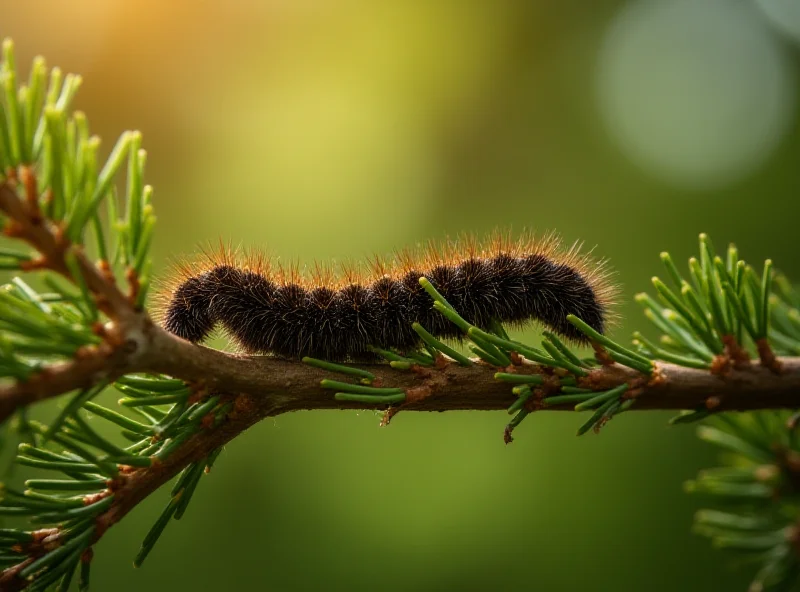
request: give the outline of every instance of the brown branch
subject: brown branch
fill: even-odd
[[[27,381],[0,388],[0,420],[5,419],[13,409],[76,389],[111,380],[126,373],[139,372],[162,373],[189,381],[202,382],[214,392],[251,395],[267,401],[274,414],[303,409],[364,408],[364,405],[335,401],[330,392],[320,388],[319,381],[331,374],[296,361],[264,356],[239,356],[188,343],[156,326],[146,314],[140,313],[136,323],[129,326],[130,336],[113,347],[106,343],[81,358],[49,368]],[[618,365],[602,366],[579,380],[579,385],[596,390],[611,388],[624,382],[637,381],[636,410],[672,410],[701,408],[713,396],[716,411],[737,411],[800,407],[800,358],[781,358],[782,371],[779,375],[756,363],[720,374],[660,362],[652,379],[645,383],[636,371]],[[408,389],[426,387],[427,395],[402,406],[403,410],[415,411],[478,410],[499,410],[507,408],[514,401],[509,385],[493,378],[497,369],[481,363],[465,368],[452,363],[415,372],[396,371],[384,363],[360,365],[376,375],[378,384]],[[550,369],[535,364],[525,363],[511,369],[516,372],[548,374]],[[552,406],[552,410],[571,409],[567,406]]]
[[[72,248],[79,268],[87,287],[95,297],[98,307],[111,318],[124,323],[137,313],[129,298],[119,290],[115,282],[109,281],[106,273],[90,262],[80,248],[70,244],[61,227],[42,217],[38,207],[38,197],[35,193],[37,185],[31,181],[32,175],[26,167],[22,167],[20,175],[26,195],[26,199],[21,199],[13,181],[8,180],[0,184],[0,210],[9,218],[4,231],[7,236],[23,240],[36,249],[40,253],[40,258],[28,263],[27,269],[49,269],[75,282],[65,260],[67,252]]]
[[[364,404],[350,404],[334,400],[330,391],[320,388],[319,381],[332,374],[295,361],[266,357],[233,355],[190,344],[168,334],[158,335],[158,353],[148,366],[150,370],[194,381],[203,381],[211,389],[222,392],[247,394],[259,399],[269,399],[276,414],[303,409],[364,408]],[[660,362],[654,377],[639,386],[635,410],[676,410],[702,408],[710,396],[719,397],[718,411],[736,411],[800,407],[800,358],[782,358],[783,372],[778,375],[756,364],[746,370],[733,370],[722,377],[705,371]],[[426,368],[418,373],[397,371],[385,364],[363,364],[359,365],[377,376],[377,384],[408,389],[427,386],[430,394],[402,406],[403,411],[505,410],[515,399],[508,384],[493,379],[497,369],[479,362],[468,368],[450,362],[440,368]],[[631,381],[642,382],[642,375],[628,368],[615,365],[602,367],[577,380],[579,385],[596,390],[604,390]],[[515,372],[549,374],[548,368],[526,362],[511,369]],[[548,407],[554,410],[572,409],[569,405]]]
[[[4,421],[18,408],[74,390],[113,380],[123,374],[139,353],[138,329],[148,324],[148,316],[133,305],[134,298],[128,297],[119,289],[107,263],[92,264],[79,246],[71,245],[63,232],[63,228],[42,216],[35,176],[29,167],[22,166],[0,184],[0,211],[8,217],[4,230],[7,236],[25,241],[39,252],[39,259],[23,263],[23,270],[49,269],[76,283],[66,261],[67,253],[72,250],[83,281],[95,300],[97,305],[113,322],[97,331],[105,340],[100,346],[79,349],[74,360],[50,366],[28,377],[25,382],[0,387],[0,423]],[[19,196],[18,187],[25,193],[24,198]]]
[[[78,389],[88,388],[99,383],[112,381],[123,374],[126,361],[125,355],[121,349],[113,349],[104,343],[99,346],[81,349],[74,360],[51,365],[28,377],[26,381],[0,387],[0,422],[4,421],[20,408]]]

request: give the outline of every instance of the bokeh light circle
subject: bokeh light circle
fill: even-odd
[[[794,78],[781,43],[765,24],[760,14],[747,4],[722,0],[675,0],[668,2],[640,0],[626,6],[608,26],[599,54],[597,87],[600,112],[613,138],[629,158],[647,171],[671,184],[694,189],[714,188],[734,183],[758,168],[778,145],[792,119],[795,93]]]
[[[796,43],[800,44],[800,2],[797,0],[754,0],[754,5],[760,9],[767,20],[773,27],[791,39]]]

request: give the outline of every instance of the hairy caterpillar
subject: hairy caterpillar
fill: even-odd
[[[419,277],[426,276],[465,319],[480,328],[487,328],[493,319],[514,325],[536,320],[567,339],[580,341],[585,338],[565,318],[567,314],[575,314],[601,333],[608,323],[608,308],[615,291],[605,264],[580,251],[578,244],[562,250],[558,237],[551,234],[539,240],[528,234],[514,241],[506,234],[497,234],[482,243],[470,237],[397,253],[390,261],[374,257],[367,273],[348,265],[337,276],[331,267],[316,265],[310,278],[299,273],[297,266],[278,266],[262,255],[252,253],[240,258],[228,248],[209,256],[200,264],[182,264],[171,286],[163,293],[162,324],[167,330],[192,342],[202,342],[218,324],[248,353],[269,353],[292,358],[310,356],[334,361],[374,359],[369,346],[406,350],[420,346],[420,340],[411,323],[417,321],[436,337],[460,339],[459,329],[432,308],[432,300],[419,284]]]

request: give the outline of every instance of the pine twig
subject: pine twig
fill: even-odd
[[[188,343],[168,333],[145,318],[134,330],[144,336],[139,350],[128,354],[121,350],[108,357],[91,356],[85,361],[68,362],[28,381],[0,388],[0,420],[7,401],[14,401],[15,408],[130,373],[141,372],[162,373],[187,381],[204,383],[208,389],[225,394],[244,395],[267,400],[273,414],[304,409],[357,408],[384,408],[381,404],[367,405],[337,401],[318,383],[329,374],[324,371],[296,361],[260,356],[239,356]],[[718,398],[717,412],[765,409],[789,409],[798,407],[797,393],[800,389],[800,358],[780,358],[784,370],[778,375],[758,365],[719,376],[706,371],[665,363],[658,363],[651,379],[640,387],[636,397],[636,410],[675,410],[701,408],[711,396]],[[496,368],[479,362],[467,367],[451,363],[438,368],[426,368],[423,373],[398,372],[384,363],[359,365],[376,376],[376,383],[390,384],[404,390],[425,387],[430,391],[428,396],[403,405],[403,410],[416,411],[475,410],[503,410],[513,402],[514,396],[503,382],[494,379]],[[600,367],[577,379],[578,385],[597,390],[612,388],[641,375],[630,368],[614,365]],[[546,367],[528,363],[513,371],[534,374],[547,373]],[[570,405],[553,405],[546,409],[571,410]]]
[[[21,199],[11,181],[0,182],[0,212],[5,213],[9,220],[5,230],[7,236],[24,240],[39,252],[40,258],[27,265],[28,269],[49,269],[75,282],[66,261],[66,255],[71,246],[61,230],[42,218],[41,213],[31,205],[39,197],[34,194],[35,199],[31,199],[31,195],[27,195],[25,200]],[[121,292],[114,283],[86,258],[81,249],[74,249],[76,261],[83,280],[96,299],[98,307],[114,319],[125,321],[136,314],[135,308],[128,297]],[[35,185],[25,187],[26,194],[35,191]]]

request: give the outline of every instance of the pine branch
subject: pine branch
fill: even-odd
[[[122,473],[116,480],[109,480],[109,486],[103,495],[113,495],[113,501],[108,509],[94,517],[96,527],[90,545],[96,543],[109,528],[121,520],[142,501],[187,467],[206,458],[213,452],[261,419],[270,415],[269,398],[259,401],[251,401],[246,413],[232,413],[224,424],[214,430],[200,433],[186,441],[182,446],[162,462],[156,462],[150,467]],[[23,590],[30,583],[18,573],[27,564],[23,563],[7,570],[0,575],[0,590]],[[45,554],[45,548],[35,548],[31,556],[35,559]],[[53,534],[51,529],[45,529],[48,535]]]
[[[22,188],[26,194],[24,200],[18,195],[14,180],[8,180],[0,185],[0,212],[4,213],[11,222],[6,225],[5,232],[6,236],[23,240],[36,249],[41,257],[22,266],[22,270],[49,269],[75,282],[66,258],[71,249],[82,280],[93,295],[99,308],[112,318],[123,321],[136,314],[135,308],[128,297],[121,293],[113,279],[108,268],[108,262],[100,261],[97,267],[91,263],[80,248],[73,247],[65,235],[62,227],[50,224],[43,216],[38,204],[39,197],[35,173],[28,167],[21,167],[22,179]]]
[[[323,370],[295,361],[235,356],[185,342],[152,325],[145,347],[132,370],[165,373],[205,386],[205,391],[234,401],[231,410],[219,427],[198,432],[162,461],[123,473],[107,492],[114,495],[112,506],[95,517],[97,528],[91,543],[96,542],[108,528],[120,520],[141,501],[191,464],[198,462],[260,420],[287,412],[304,409],[363,408],[385,409],[388,405],[336,401],[319,383],[330,375]],[[660,363],[652,377],[643,381],[640,373],[617,365],[598,368],[578,380],[578,387],[605,390],[627,383],[638,383],[635,410],[704,408],[711,396],[720,400],[716,411],[795,407],[800,386],[800,358],[784,358],[784,373],[779,375],[758,366],[733,371],[722,378],[701,370]],[[420,393],[398,408],[404,411],[493,410],[507,409],[515,399],[505,384],[495,379],[497,369],[480,362],[466,368],[447,361],[439,367],[401,373],[384,364],[360,365],[376,377],[372,384],[391,384],[409,393]],[[525,362],[511,369],[520,376],[540,374],[552,378],[551,368]],[[566,402],[548,405],[540,398],[531,400],[530,409],[572,410],[575,406]],[[21,584],[9,584],[9,590]]]
[[[122,375],[139,354],[138,349],[142,331],[151,324],[147,315],[135,307],[136,295],[126,296],[119,289],[106,261],[99,261],[97,267],[90,262],[81,249],[71,245],[59,226],[50,222],[39,209],[35,175],[29,167],[22,167],[23,188],[26,194],[24,199],[19,196],[13,180],[0,183],[0,211],[8,217],[4,234],[26,242],[40,254],[36,260],[25,262],[23,270],[50,270],[80,286],[85,286],[91,295],[92,302],[113,321],[106,326],[95,324],[92,329],[103,337],[103,344],[86,346],[77,351],[74,360],[46,367],[15,384],[0,388],[0,423],[19,408],[79,388],[86,388],[102,381],[109,382]],[[75,264],[71,268],[66,261],[69,253],[73,255]]]
[[[289,411],[339,408],[346,409],[384,409],[388,405],[377,400],[371,403],[338,401],[319,384],[331,374],[297,361],[257,356],[238,356],[187,343],[158,328],[152,327],[152,348],[143,351],[134,372],[153,372],[173,376],[189,382],[202,384],[209,392],[247,395],[260,408],[264,405],[275,415]],[[634,410],[678,410],[705,407],[712,397],[715,411],[740,411],[760,409],[790,409],[799,407],[800,377],[800,358],[781,358],[784,370],[778,375],[759,365],[717,376],[706,371],[665,363],[658,363],[652,377],[643,377],[640,373],[620,365],[602,366],[576,379],[576,387],[604,391],[626,383],[636,385]],[[399,407],[405,411],[504,410],[516,399],[507,384],[495,378],[498,368],[475,359],[475,364],[465,367],[446,360],[435,367],[416,367],[414,372],[401,372],[381,363],[357,365],[375,376],[372,386],[386,385],[405,391],[410,398]],[[546,382],[555,378],[551,367],[524,361],[506,369],[521,376],[534,375],[545,377]],[[574,405],[562,404],[547,405],[534,399],[531,405],[532,409],[573,410]],[[544,384],[541,394],[551,394],[560,388]]]
[[[75,390],[106,382],[128,373],[166,374],[201,386],[207,391],[227,395],[249,395],[261,401],[276,414],[297,410],[386,408],[386,402],[358,403],[335,400],[319,383],[330,374],[299,361],[260,356],[239,356],[188,343],[163,330],[144,315],[130,329],[135,338],[122,334],[122,345],[78,358],[21,382],[0,389],[0,421],[19,407]],[[780,375],[756,363],[721,375],[668,363],[657,363],[652,376],[646,379],[635,370],[618,365],[603,366],[576,380],[576,387],[597,391],[611,389],[626,383],[636,384],[634,410],[676,410],[712,407],[716,412],[774,409],[792,409],[800,406],[800,358],[779,358],[782,368]],[[361,368],[375,375],[374,385],[390,385],[411,394],[411,400],[401,405],[404,411],[505,410],[516,398],[505,383],[494,378],[499,369],[478,360],[468,368],[443,359],[437,367],[416,367],[414,372],[401,372],[384,363],[358,364]],[[520,375],[554,376],[551,367],[525,362],[508,369]],[[573,410],[570,404],[536,405],[535,399],[530,406],[535,409]],[[133,352],[130,344],[135,341],[138,345]]]

